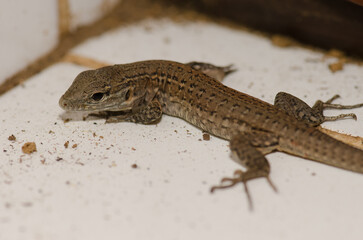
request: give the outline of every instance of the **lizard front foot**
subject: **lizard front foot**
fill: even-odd
[[[123,111],[111,112],[113,111],[100,111],[102,112],[95,113],[91,113],[87,115],[87,119],[89,117],[94,117],[103,119],[107,120],[104,122],[109,123],[114,123],[118,122],[127,121],[127,118],[130,117],[131,114],[129,112]]]
[[[252,171],[248,171],[244,172],[241,170],[236,170],[234,173],[234,177],[225,177],[221,179],[221,181],[220,185],[215,186],[211,187],[210,191],[212,194],[215,190],[219,189],[223,189],[230,188],[234,186],[239,183],[242,183],[244,187],[245,192],[247,196],[248,201],[250,210],[254,209],[253,208],[252,200],[247,186],[247,182],[252,179],[256,178],[256,175],[260,175],[261,174],[257,174]],[[271,180],[268,175],[266,175],[262,177],[266,178],[269,184],[276,193],[278,191],[276,187]]]

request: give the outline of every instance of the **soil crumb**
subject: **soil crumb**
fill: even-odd
[[[204,133],[203,136],[203,140],[205,141],[209,141],[210,139],[210,135],[208,133]]]
[[[335,63],[329,64],[329,68],[332,73],[336,73],[335,72],[343,70],[344,62],[345,61],[340,60],[342,61],[339,61]]]
[[[344,52],[336,49],[332,49],[330,50],[326,53],[326,57],[327,56],[333,57],[340,58],[346,57],[345,56]]]
[[[35,142],[29,142],[25,143],[22,147],[22,149],[23,153],[28,154],[30,154],[37,151]]]
[[[292,39],[291,38],[280,35],[274,35],[272,36],[271,37],[271,41],[273,45],[280,47],[288,47],[296,45],[298,43]]]
[[[7,138],[9,139],[7,140],[11,141],[15,141],[16,139],[16,138],[13,134]]]

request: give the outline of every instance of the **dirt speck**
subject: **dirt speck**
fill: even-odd
[[[329,64],[329,68],[332,73],[336,73],[335,72],[343,70],[344,63],[345,62],[341,60],[335,63]]]
[[[28,154],[30,154],[37,151],[35,142],[29,142],[25,143],[22,147],[22,149],[23,153]]]
[[[21,205],[23,205],[23,207],[32,207],[33,205],[33,203],[29,202],[25,202]]]
[[[209,141],[210,139],[210,135],[208,133],[204,133],[203,136],[203,140],[205,141]]]
[[[326,54],[327,56],[339,58],[343,58],[345,56],[344,52],[341,51],[336,49],[333,49],[329,50]]]
[[[271,41],[273,45],[280,47],[289,47],[297,44],[296,43],[292,38],[291,40],[291,38],[279,35],[274,35],[271,37]]]
[[[114,162],[112,162],[111,167],[117,167],[117,164]]]
[[[139,167],[138,166],[137,164],[132,164],[131,167],[135,169]]]
[[[9,139],[7,140],[11,141],[15,141],[16,139],[16,138],[13,134],[7,138]]]
[[[132,147],[131,150],[136,151],[136,148]]]
[[[164,44],[170,44],[171,41],[169,37],[164,37],[163,40]]]

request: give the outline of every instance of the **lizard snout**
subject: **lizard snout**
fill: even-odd
[[[62,109],[66,110],[69,109],[68,103],[67,102],[64,97],[64,96],[63,94],[59,101],[59,105]]]

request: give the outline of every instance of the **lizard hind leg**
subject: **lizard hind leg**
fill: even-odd
[[[319,100],[315,103],[313,107],[308,106],[305,102],[298,98],[290,94],[283,92],[279,92],[276,96],[274,105],[279,108],[285,111],[287,114],[307,123],[312,126],[318,126],[326,121],[333,121],[345,118],[350,117],[356,120],[357,118],[354,113],[345,114],[341,114],[337,116],[324,116],[323,112],[325,108],[326,109],[351,109],[356,108],[363,107],[363,104],[349,105],[331,104],[335,99],[339,98],[339,94],[334,96],[326,102]]]
[[[263,177],[267,179],[268,182],[274,191],[277,192],[277,189],[272,182],[269,176],[270,170],[270,166],[264,155],[273,151],[278,147],[278,137],[271,133],[256,131],[246,133],[241,133],[233,137],[230,143],[232,154],[237,162],[246,168],[246,171],[236,170],[234,173],[234,177],[230,178],[223,178],[220,185],[211,187],[211,192],[213,192],[217,189],[223,189],[232,187],[239,183],[242,183],[249,202],[250,209],[252,209],[252,201],[248,190],[247,183],[250,180]]]

